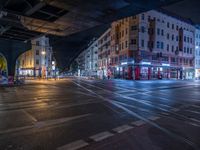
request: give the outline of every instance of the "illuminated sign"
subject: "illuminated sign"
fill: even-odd
[[[122,62],[121,65],[127,65],[129,63],[125,62]]]
[[[151,62],[143,62],[140,64],[145,65],[151,65]]]
[[[162,63],[162,66],[170,66],[170,64],[168,64]]]

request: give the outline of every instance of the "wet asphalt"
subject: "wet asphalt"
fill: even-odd
[[[0,87],[0,150],[74,150],[78,149],[87,150],[168,150],[200,150],[200,81],[163,80],[145,81],[111,80],[90,80],[74,78],[69,78],[64,80],[50,81],[40,80],[42,81],[28,81],[25,85],[12,87]]]

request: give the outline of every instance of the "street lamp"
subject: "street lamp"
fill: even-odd
[[[44,55],[47,53],[44,51],[42,51],[41,54]]]

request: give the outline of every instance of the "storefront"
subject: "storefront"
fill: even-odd
[[[195,74],[195,70],[192,68],[183,68],[183,75],[184,79],[194,79]]]
[[[199,81],[200,77],[200,69],[195,69],[195,79],[198,79]]]

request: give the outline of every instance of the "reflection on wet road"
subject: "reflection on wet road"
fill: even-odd
[[[31,82],[19,87],[0,87],[0,149],[5,150],[57,150],[96,149],[137,150],[175,150],[179,149],[184,150],[200,149],[200,82],[196,81],[138,81],[114,80],[94,80],[72,79],[66,79],[68,80]]]

